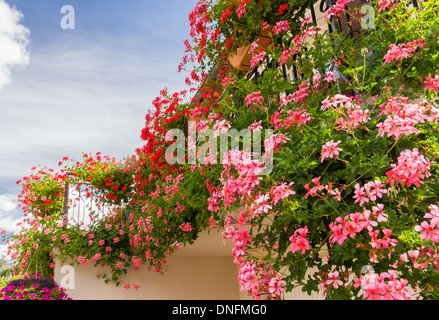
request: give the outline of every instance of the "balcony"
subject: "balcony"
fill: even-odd
[[[232,253],[233,245],[230,241],[223,245],[221,232],[215,230],[205,231],[200,233],[193,244],[182,246],[180,250],[167,258],[167,269],[164,274],[151,271],[143,267],[130,268],[120,282],[134,284],[141,286],[138,290],[128,290],[121,285],[117,286],[111,283],[107,284],[99,277],[103,273],[111,274],[110,266],[86,266],[75,262],[76,258],[64,260],[59,257],[60,249],[54,248],[54,273],[55,281],[67,289],[67,295],[76,300],[118,300],[122,299],[159,300],[177,299],[182,300],[192,299],[201,300],[248,300],[247,294],[240,292],[237,280],[238,270],[234,264]],[[64,193],[64,228],[78,228],[85,231],[92,227],[94,221],[98,221],[115,214],[122,214],[121,218],[127,223],[131,214],[142,214],[142,207],[123,203],[117,205],[101,201],[97,191],[88,183],[77,184],[66,182]],[[221,273],[221,277],[216,276]]]
[[[83,229],[87,229],[93,221],[101,219],[111,215],[119,214],[123,213],[123,219],[128,220],[131,213],[137,214],[141,212],[142,207],[137,205],[130,205],[122,203],[118,205],[103,201],[96,195],[96,191],[91,184],[88,183],[74,184],[66,182],[65,187],[64,194],[63,217],[65,226],[75,226]]]

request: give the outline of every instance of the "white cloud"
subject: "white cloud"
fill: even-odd
[[[23,15],[14,7],[10,7],[4,0],[0,0],[0,81],[0,89],[10,82],[11,72],[11,68],[16,67],[24,67],[29,64],[30,54],[28,49],[29,39],[29,31],[26,27],[19,23]]]
[[[15,195],[9,194],[2,194],[4,195],[0,195],[0,212],[4,212],[7,213],[17,208],[17,205],[13,200],[16,198]]]
[[[6,263],[5,267],[7,268],[13,266],[12,261],[9,255],[7,255],[8,251],[8,245],[6,244],[0,244],[0,259],[2,258]]]
[[[65,156],[81,161],[83,152],[100,153],[120,159],[133,153],[136,148],[141,147],[140,132],[144,125],[147,109],[151,108],[151,102],[166,85],[171,92],[186,88],[184,84],[184,75],[176,72],[176,58],[169,55],[176,54],[146,43],[140,43],[135,39],[122,39],[115,37],[90,38],[73,34],[33,48],[31,64],[23,71],[16,74],[12,83],[0,93],[0,168],[0,179],[5,176],[17,181],[29,173],[32,166],[46,166],[56,169],[58,161]],[[178,43],[174,46],[180,48]]]
[[[17,222],[18,223],[22,221],[22,212],[18,207],[17,200],[17,196],[10,194],[0,194],[0,230],[6,230],[9,232],[17,232],[22,228],[17,226]]]
[[[9,215],[0,217],[0,229],[2,230],[6,230],[7,232],[14,233],[14,234],[21,231],[22,227],[21,226],[17,226],[17,224],[22,222],[22,218],[17,218],[11,214]]]
[[[0,244],[0,258],[3,257],[3,258],[7,258],[7,245],[5,244]]]

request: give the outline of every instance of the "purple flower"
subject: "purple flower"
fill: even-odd
[[[68,299],[67,294],[61,294],[62,288],[58,286],[54,280],[43,278],[30,277],[26,277],[21,279],[11,281],[2,289],[0,289],[0,300],[10,300],[15,298],[22,299],[26,296],[27,297],[34,300],[40,300],[37,296],[42,295],[41,300],[53,300],[53,297],[61,299]],[[18,288],[19,292],[14,292]],[[32,288],[33,290],[28,290]]]

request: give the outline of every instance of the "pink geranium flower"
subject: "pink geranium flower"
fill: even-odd
[[[310,187],[310,183],[308,183],[304,186],[307,191],[308,191],[305,195],[305,199],[307,199],[309,195],[310,196],[316,196],[318,191],[322,190],[326,187],[323,185],[321,185],[319,181],[321,177],[316,177],[311,180],[315,185],[314,187]]]
[[[356,199],[354,203],[358,203],[359,201],[359,205],[362,206],[365,202],[369,202],[369,198],[367,197],[365,192],[364,187],[359,187],[361,186],[357,183],[355,186],[355,189],[353,198]]]
[[[420,154],[418,149],[414,148],[413,150],[408,150],[403,151],[398,159],[398,164],[392,164],[392,169],[386,172],[386,174],[389,178],[386,182],[392,185],[399,183],[408,187],[414,184],[417,188],[422,184],[424,184],[423,179],[430,177],[430,173],[431,163],[427,158]]]
[[[262,130],[262,120],[260,121],[256,121],[251,124],[248,128],[248,130],[252,133],[256,131]]]
[[[332,158],[337,157],[342,149],[338,147],[341,142],[340,140],[336,142],[335,143],[332,139],[331,141],[329,141],[323,145],[322,150],[321,158],[321,162],[323,162],[327,157]]]
[[[307,241],[306,236],[309,232],[309,229],[305,226],[304,228],[297,229],[294,233],[289,239],[292,243],[291,252],[301,251],[302,254],[304,254],[306,250],[310,250],[310,245],[308,239]]]
[[[343,283],[339,278],[338,280],[339,274],[338,270],[333,272],[329,273],[329,280],[326,281],[326,284],[329,285],[333,284],[331,285],[335,288],[333,289],[338,289],[339,285],[343,285]]]
[[[273,27],[272,31],[274,35],[276,35],[282,32],[287,31],[289,30],[290,26],[289,27],[289,22],[285,21],[278,21],[274,27]]]
[[[261,91],[257,91],[259,92],[254,92],[250,94],[245,98],[246,102],[246,106],[248,107],[251,105],[255,105],[262,108],[262,102],[264,101],[264,97],[260,95],[261,93]]]
[[[430,75],[428,75],[426,79],[424,81],[425,86],[425,90],[431,90],[438,91],[439,89],[439,75],[436,75],[434,78]]]

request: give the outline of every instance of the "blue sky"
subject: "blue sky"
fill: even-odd
[[[185,74],[178,74],[177,69],[184,52],[183,41],[188,38],[189,30],[188,15],[197,0],[128,0],[54,0],[46,1],[24,0],[0,0],[0,10],[6,11],[4,4],[17,15],[21,12],[22,18],[14,24],[22,38],[18,41],[27,50],[16,55],[23,60],[14,60],[16,64],[4,62],[6,53],[1,46],[2,36],[7,28],[0,20],[0,68],[8,74],[8,81],[2,84],[0,79],[0,229],[12,230],[22,215],[15,200],[21,188],[14,183],[30,173],[30,168],[35,165],[56,168],[58,161],[65,156],[80,160],[84,151],[122,158],[141,146],[140,131],[144,124],[144,116],[161,89],[167,87],[171,92],[187,88],[184,83]],[[60,22],[65,15],[60,12],[63,5],[71,5],[75,11],[75,29],[62,29]],[[25,37],[28,45],[23,44]],[[27,37],[24,28],[29,31]],[[12,59],[13,53],[6,59]]]

